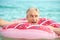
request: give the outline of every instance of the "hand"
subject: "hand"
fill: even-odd
[[[50,28],[52,30],[56,29],[55,28],[55,27],[49,25],[48,28]]]

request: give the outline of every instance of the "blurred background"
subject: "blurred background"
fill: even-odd
[[[8,21],[11,21],[16,19],[25,18],[27,9],[31,7],[35,7],[39,9],[40,11],[40,17],[44,17],[52,19],[58,21],[56,22],[60,22],[60,0],[0,0],[0,18],[4,19]],[[1,40],[1,36],[0,39]]]
[[[4,19],[9,21],[21,18],[25,18],[27,9],[31,7],[35,7],[39,9],[40,11],[40,17],[43,17],[50,18],[57,21],[58,22],[60,22],[60,0],[0,0],[0,18]]]

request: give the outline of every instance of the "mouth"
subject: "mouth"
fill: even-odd
[[[37,22],[32,22],[34,24]]]

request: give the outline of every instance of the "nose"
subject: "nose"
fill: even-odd
[[[36,17],[33,17],[33,21],[36,21]]]

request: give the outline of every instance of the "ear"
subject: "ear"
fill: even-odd
[[[25,17],[28,19],[28,16]]]

